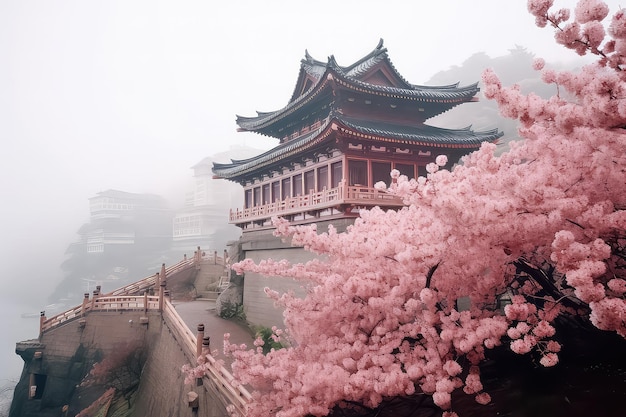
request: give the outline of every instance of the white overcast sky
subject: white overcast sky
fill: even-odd
[[[554,43],[552,30],[536,28],[523,0],[458,0],[408,1],[404,0],[228,1],[0,0],[0,198],[0,254],[14,259],[26,253],[62,253],[80,225],[88,219],[88,198],[109,188],[135,192],[165,193],[177,181],[191,176],[190,167],[204,157],[229,148],[234,143],[268,148],[273,142],[251,134],[236,133],[235,114],[253,115],[256,110],[269,111],[285,106],[292,92],[305,49],[314,57],[323,61],[333,53],[340,65],[347,65],[371,51],[382,37],[395,66],[411,83],[424,83],[435,73],[461,63],[473,53],[482,51],[493,57],[503,55],[517,44],[551,60],[573,56]],[[611,10],[617,9],[617,0],[611,0]]]

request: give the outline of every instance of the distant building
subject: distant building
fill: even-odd
[[[146,249],[151,248],[157,250],[167,249],[172,235],[168,225],[172,215],[167,203],[162,197],[151,194],[139,194],[113,190],[108,190],[98,193],[95,197],[89,198],[90,210],[90,223],[83,226],[79,232],[87,253],[102,253],[114,251],[127,250],[129,245],[139,245]]]
[[[158,270],[162,262],[166,262],[172,239],[171,223],[173,215],[165,199],[157,195],[132,193],[115,190],[106,190],[89,199],[90,215],[89,222],[81,226],[78,232],[79,240],[69,246],[67,253],[68,257],[61,266],[66,276],[55,292],[63,298],[69,293],[76,291],[77,283],[83,283],[83,289],[89,291],[96,285],[105,284],[109,281],[115,281],[114,286],[119,286],[122,281]]]
[[[215,157],[207,157],[192,167],[194,173],[192,190],[186,194],[184,207],[176,212],[173,219],[172,230],[173,241],[172,250],[176,252],[184,252],[190,254],[199,246],[205,249],[222,251],[228,241],[236,240],[239,236],[239,230],[235,227],[228,225],[228,216],[227,211],[240,192],[236,186],[212,179],[213,175],[211,170]]]

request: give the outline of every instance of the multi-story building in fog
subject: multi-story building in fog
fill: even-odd
[[[171,236],[171,232],[167,226],[172,215],[165,200],[161,197],[153,194],[141,194],[112,190],[108,190],[98,193],[95,197],[89,198],[90,212],[90,222],[82,227],[79,233],[87,253],[94,253],[117,252],[129,249],[129,245],[139,245],[144,248],[161,249],[167,249]]]
[[[229,159],[230,151],[204,158],[193,167],[193,181],[190,191],[186,193],[184,206],[174,214],[172,227],[173,251],[191,254],[199,246],[208,250],[223,250],[228,242],[238,239],[241,230],[229,224],[228,211],[230,207],[238,204],[241,197],[241,188],[235,184],[215,180],[212,171],[213,163],[219,160]],[[245,148],[238,148],[236,152],[252,153],[258,151]]]

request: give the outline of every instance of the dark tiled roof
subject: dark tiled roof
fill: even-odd
[[[329,135],[333,124],[347,135],[358,135],[363,138],[384,143],[391,143],[455,149],[459,148],[468,150],[477,149],[483,141],[494,142],[503,135],[497,129],[481,132],[473,132],[470,127],[459,129],[445,129],[426,125],[414,126],[407,126],[361,120],[334,114],[319,128],[301,137],[280,144],[274,148],[256,157],[242,160],[234,160],[230,163],[214,163],[213,172],[217,177],[231,179],[262,169],[276,162],[315,147],[323,142]]]
[[[324,124],[319,128],[293,140],[282,143],[270,150],[255,157],[241,160],[231,159],[231,163],[213,163],[213,172],[217,177],[230,179],[268,165],[274,162],[302,151],[310,148],[322,140],[321,133],[328,128],[328,124]]]
[[[334,57],[330,56],[327,62],[315,60],[306,51],[305,58],[301,61],[300,82],[304,72],[317,81],[314,85],[301,95],[297,86],[288,104],[281,109],[270,112],[257,112],[257,116],[247,117],[238,115],[236,121],[241,130],[248,131],[260,130],[301,108],[316,97],[320,92],[327,88],[332,88],[329,81],[333,80],[344,87],[356,91],[382,96],[427,103],[437,103],[446,104],[451,107],[471,100],[479,90],[477,83],[459,88],[458,83],[438,86],[426,86],[410,84],[397,71],[389,59],[381,40],[377,47],[369,54],[349,66],[339,66]],[[369,83],[361,80],[362,76],[382,61],[386,61],[387,65],[394,73],[401,86],[395,87]]]
[[[448,129],[431,126],[423,124],[419,126],[405,126],[378,122],[367,120],[359,120],[346,117],[339,117],[340,123],[347,128],[359,133],[375,137],[379,140],[392,139],[395,143],[418,144],[425,146],[463,148],[471,149],[479,147],[481,143],[486,141],[491,142],[496,140],[502,136],[502,133],[495,129],[487,131],[476,132],[471,130],[471,126],[460,129]]]

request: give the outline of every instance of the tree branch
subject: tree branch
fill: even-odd
[[[568,307],[579,308],[586,305],[577,302],[569,297],[563,298],[564,294],[559,290],[551,278],[547,276],[543,270],[531,264],[523,258],[521,258],[512,263],[518,268],[518,270],[525,273],[537,283],[551,297],[556,300],[562,300],[564,305]]]
[[[431,283],[432,277],[434,273],[437,269],[441,262],[441,261],[436,264],[430,267],[426,277],[426,281],[425,288],[429,288]]]

